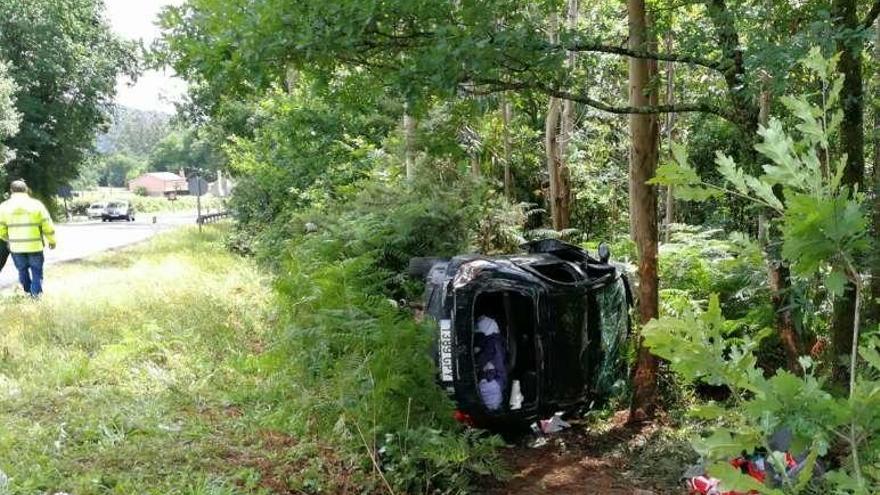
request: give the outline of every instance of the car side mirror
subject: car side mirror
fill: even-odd
[[[597,251],[600,262],[604,263],[608,262],[611,256],[610,249],[606,243],[603,242],[599,244]]]

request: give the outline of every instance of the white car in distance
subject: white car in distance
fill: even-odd
[[[87,218],[91,219],[103,218],[102,217],[107,206],[107,202],[96,202],[91,204],[90,204],[86,210]]]

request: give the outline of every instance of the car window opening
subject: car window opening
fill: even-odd
[[[473,354],[479,395],[485,407],[490,411],[517,410],[535,403],[538,397],[538,386],[536,334],[536,313],[533,299],[525,294],[510,290],[484,292],[476,297],[474,303],[474,323]]]
[[[578,276],[569,265],[559,264],[537,264],[530,267],[545,277],[555,281],[567,283],[574,283],[580,280]]]

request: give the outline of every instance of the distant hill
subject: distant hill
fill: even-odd
[[[122,106],[116,106],[113,112],[113,119],[106,133],[98,134],[96,146],[99,153],[105,155],[123,153],[135,157],[146,159],[151,153],[158,142],[168,135],[171,131],[171,114],[159,112],[145,111]]]

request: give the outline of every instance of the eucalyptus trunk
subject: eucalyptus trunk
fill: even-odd
[[[562,127],[563,102],[560,98],[550,97],[545,122],[545,151],[549,184],[549,199],[551,218],[553,229],[559,231],[568,228],[570,215],[569,207],[570,187],[567,171],[561,151],[563,138]],[[558,20],[555,15],[551,17],[549,38],[551,43],[558,43]]]
[[[864,103],[862,65],[863,40],[859,34],[860,25],[857,9],[859,3],[855,0],[833,0],[832,10],[838,35],[837,48],[841,55],[838,68],[844,79],[842,92],[840,97],[844,115],[840,130],[840,150],[848,156],[842,182],[854,189],[861,188],[864,178]],[[852,343],[857,292],[854,284],[850,283],[845,288],[844,295],[835,301],[832,318],[832,350],[837,357],[849,354]],[[835,364],[834,377],[838,382],[846,383],[848,370],[846,366]],[[835,359],[835,363],[839,363],[839,359]]]
[[[563,192],[564,186],[561,181],[560,170],[562,163],[559,143],[560,133],[559,129],[562,107],[561,102],[558,98],[550,97],[545,122],[545,150],[549,183],[549,200],[552,225],[555,230],[561,230],[567,228],[567,213],[563,199]]]
[[[505,197],[509,200],[513,200],[513,178],[511,168],[512,152],[511,133],[510,129],[511,121],[511,104],[506,97],[502,99],[501,108],[503,128],[503,151],[504,155],[503,172],[503,182]]]
[[[670,242],[671,226],[674,222],[674,192],[672,186],[666,186],[664,242],[666,243]],[[671,105],[675,104],[674,89],[675,67],[674,62],[666,62],[666,104]],[[675,114],[671,112],[666,114],[666,129],[667,145],[671,152],[674,136]],[[667,52],[672,53],[674,41],[672,30],[667,33],[666,44],[666,48]]]
[[[646,182],[654,177],[657,165],[659,137],[658,120],[655,115],[633,114],[629,116],[631,145],[630,154],[630,211],[633,239],[637,247],[639,258],[638,311],[639,321],[642,326],[659,315],[657,262],[658,240],[657,189]],[[654,415],[658,394],[657,379],[658,359],[649,352],[640,339],[633,383],[634,389],[630,412],[630,421],[641,421]],[[648,60],[629,58],[629,90],[630,106],[645,107],[656,103],[657,95],[651,86],[651,80],[656,70],[656,63]],[[645,0],[628,0],[629,36],[630,49],[643,50],[649,46]]]
[[[872,178],[874,193],[872,208],[873,215],[873,233],[875,245],[880,245],[880,100],[876,99],[872,102],[873,117],[872,148],[873,146]],[[869,314],[873,323],[880,323],[880,253],[875,253],[872,260],[872,267],[870,285],[870,293]],[[875,24],[875,35],[873,55],[875,65],[880,63],[880,19]],[[873,80],[873,94],[877,94],[880,89],[880,71],[876,71]]]

